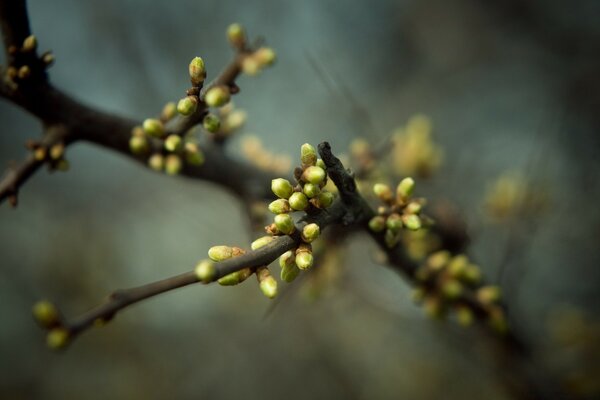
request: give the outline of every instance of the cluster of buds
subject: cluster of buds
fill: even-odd
[[[265,148],[261,140],[256,135],[245,135],[242,140],[241,145],[241,149],[244,156],[257,167],[262,170],[280,174],[284,174],[289,172],[292,163],[291,158],[287,155],[279,155],[272,152]]]
[[[255,50],[250,50],[248,44],[247,36],[244,27],[237,23],[234,23],[229,26],[227,30],[227,36],[228,40],[232,46],[241,56],[241,70],[248,75],[255,75],[262,71],[265,68],[272,65],[276,59],[276,53],[272,48],[266,47],[261,47]]]
[[[329,207],[333,202],[334,194],[324,189],[327,182],[327,174],[323,161],[317,158],[316,149],[308,143],[301,146],[301,166],[295,169],[296,186],[292,185],[287,179],[279,178],[272,181],[271,189],[278,199],[269,204],[269,210],[275,215],[274,222],[265,228],[269,235],[294,235],[298,229],[291,214],[296,211],[303,211],[310,214]],[[281,275],[282,280],[289,282],[295,279],[300,270],[309,270],[313,264],[312,243],[320,234],[320,227],[315,223],[308,223],[298,231],[303,242],[296,249],[288,251],[280,257]]]
[[[434,143],[431,137],[432,129],[432,124],[429,118],[423,115],[416,115],[409,119],[405,127],[397,129],[394,135],[394,139],[393,160],[395,173],[399,175],[412,175],[424,178],[431,176],[440,166],[443,159],[443,153],[440,147]]]
[[[491,327],[500,333],[504,333],[507,329],[507,322],[502,308],[499,304],[500,296],[500,289],[496,286],[481,286],[481,272],[478,266],[470,262],[466,255],[452,255],[447,251],[443,250],[431,254],[417,270],[414,276],[419,283],[413,294],[414,300],[423,304],[424,309],[428,316],[435,318],[441,318],[450,310],[454,311],[458,322],[465,327],[473,322],[474,316],[471,303],[465,301],[465,295],[471,295],[481,309],[485,310],[485,314]]]
[[[427,217],[420,215],[425,202],[424,198],[413,198],[412,195],[415,185],[413,178],[407,177],[398,184],[395,195],[390,186],[380,183],[373,185],[373,192],[385,205],[378,208],[377,215],[369,221],[369,228],[375,232],[381,232],[385,231],[385,240],[388,247],[393,247],[400,241],[403,229],[414,231],[421,229],[428,221]]]
[[[69,168],[69,162],[64,158],[65,150],[65,145],[61,142],[48,146],[35,141],[27,141],[26,146],[32,153],[35,159],[40,162],[46,162],[50,171],[67,171]]]
[[[9,55],[15,58],[15,65],[10,65],[6,70],[6,83],[16,89],[19,82],[24,82],[38,72],[42,72],[54,62],[54,57],[52,53],[48,51],[43,53],[40,57],[32,58],[37,49],[37,39],[33,34],[24,39],[20,47],[14,46],[9,46],[8,51]]]
[[[71,337],[69,330],[64,327],[63,323],[63,319],[57,308],[50,301],[42,300],[33,305],[32,312],[35,320],[41,327],[47,330],[46,343],[49,348],[57,350],[63,348],[69,344]]]
[[[277,282],[270,273],[269,269],[265,266],[255,268],[244,268],[224,276],[217,280],[219,284],[225,286],[232,286],[237,285],[249,278],[252,274],[256,275],[261,290],[265,296],[271,299],[277,295]],[[216,263],[245,254],[245,250],[238,247],[232,247],[224,245],[220,245],[211,247],[208,252],[209,259],[202,260],[197,265],[195,269],[195,273],[198,280],[205,283],[213,282],[216,272],[215,262]],[[269,236],[255,240],[251,245],[253,251],[268,244],[273,238]]]

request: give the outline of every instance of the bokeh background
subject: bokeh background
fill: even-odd
[[[419,191],[432,199],[446,199],[461,209],[469,225],[472,243],[469,251],[492,281],[504,270],[501,282],[512,316],[535,350],[535,361],[554,374],[574,392],[591,399],[600,393],[598,334],[600,215],[598,207],[600,158],[600,2],[547,0],[292,1],[172,0],[168,2],[122,1],[30,0],[31,23],[42,49],[53,49],[58,62],[50,70],[53,83],[94,106],[142,119],[158,112],[166,101],[179,98],[187,86],[187,64],[194,54],[205,58],[210,79],[228,60],[231,52],[223,34],[229,22],[242,22],[251,35],[262,35],[278,52],[278,65],[255,78],[242,77],[236,104],[250,113],[244,132],[256,133],[271,151],[295,154],[302,143],[329,140],[334,149],[344,150],[359,135],[377,144],[415,113],[427,114],[434,123],[434,139],[444,148],[445,162],[433,179],[419,183]],[[133,286],[188,270],[215,244],[248,244],[252,238],[239,200],[212,184],[157,175],[118,155],[81,142],[67,151],[72,168],[67,174],[38,173],[22,191],[18,209],[0,208],[0,397],[13,399],[314,398],[506,399],[508,395],[472,333],[444,323],[430,321],[408,298],[409,289],[398,275],[372,262],[372,243],[359,236],[344,249],[349,256],[340,277],[309,299],[300,282],[273,309],[251,280],[236,288],[191,286],[144,302],[120,314],[111,325],[85,333],[64,354],[51,353],[30,315],[30,306],[40,298],[52,299],[70,316],[83,312],[116,288]],[[519,170],[548,196],[547,206],[530,218],[508,224],[490,224],[481,208],[487,187],[507,170]],[[3,99],[0,103],[0,163],[23,157],[23,141],[39,135],[39,123]],[[368,132],[363,130],[365,118],[357,103],[373,122]],[[238,137],[229,146],[239,153]]]

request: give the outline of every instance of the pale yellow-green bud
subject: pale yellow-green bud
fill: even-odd
[[[150,136],[159,138],[165,135],[164,127],[163,123],[156,119],[150,118],[143,121],[143,125],[142,126],[145,133]]]
[[[315,166],[317,159],[317,155],[316,150],[313,146],[308,143],[306,143],[301,146],[301,161],[302,167],[306,168],[311,166]]]
[[[441,250],[430,255],[427,260],[427,263],[430,268],[435,271],[438,271],[445,267],[449,261],[451,257],[451,253],[445,250]]]
[[[405,209],[405,213],[410,214],[418,214],[421,212],[422,208],[422,204],[418,202],[413,201],[408,204]]]
[[[468,307],[464,306],[458,306],[456,309],[456,315],[458,323],[462,326],[470,326],[473,322],[474,318],[474,314],[473,313]]]
[[[203,83],[206,77],[206,73],[205,64],[201,57],[196,57],[189,63],[189,72],[190,78],[192,85],[197,86]]]
[[[316,202],[313,204],[317,207],[321,209],[327,208],[332,205],[334,198],[334,194],[330,192],[326,191],[321,191],[321,192],[316,198]]]
[[[168,121],[175,117],[177,113],[177,105],[173,102],[169,102],[165,104],[161,113],[161,117],[164,121]]]
[[[46,67],[50,66],[54,61],[55,59],[54,55],[50,52],[46,52],[46,53],[42,55],[42,60]]]
[[[414,178],[408,177],[402,180],[398,185],[396,190],[396,194],[398,198],[398,200],[403,201],[410,197],[414,191],[415,183],[413,179]]]
[[[300,192],[293,192],[289,198],[289,203],[292,209],[294,210],[301,211],[306,209],[308,205],[308,200],[305,194],[304,194]]]
[[[284,264],[282,267],[280,274],[281,279],[286,282],[292,282],[298,275],[300,271],[300,270],[297,266],[293,260],[290,264]]]
[[[236,109],[232,111],[228,114],[224,120],[223,127],[223,131],[227,132],[231,132],[242,127],[245,122],[247,118],[247,113],[243,110]]]
[[[40,326],[45,328],[49,328],[58,324],[60,318],[59,313],[55,306],[49,301],[44,300],[38,302],[33,305],[32,312],[34,317]]]
[[[380,232],[384,230],[386,226],[386,221],[385,217],[381,216],[374,216],[369,222],[369,228],[374,232]]]
[[[400,215],[396,213],[391,213],[386,220],[386,228],[395,233],[399,232],[403,226],[402,219]]]
[[[473,264],[470,264],[465,267],[465,270],[463,274],[464,278],[467,282],[474,283],[478,283],[481,279],[481,275],[482,275],[480,270],[477,266]]]
[[[177,106],[177,110],[181,115],[188,116],[192,114],[197,110],[198,104],[198,98],[195,96],[188,96],[179,100]]]
[[[172,134],[167,137],[164,142],[164,148],[168,151],[170,152],[174,152],[180,150],[182,146],[182,140],[180,136],[178,135]]]
[[[246,39],[244,28],[238,23],[234,23],[229,26],[227,30],[227,37],[229,42],[236,48],[241,48],[245,45]]]
[[[204,99],[207,105],[211,107],[221,107],[228,103],[230,99],[230,93],[228,88],[224,86],[214,86],[207,91]]]
[[[317,159],[316,164],[316,166],[321,168],[326,171],[327,169],[325,164],[323,160],[321,159]]]
[[[487,305],[494,303],[499,301],[501,297],[501,292],[499,287],[490,285],[491,286],[484,286],[478,289],[477,293],[477,297],[480,302]]]
[[[267,245],[273,241],[275,237],[269,236],[264,236],[258,239],[257,239],[251,243],[251,248],[252,250],[256,250]]]
[[[52,145],[49,151],[49,155],[52,160],[57,160],[63,157],[64,153],[65,147],[63,143],[59,143]]]
[[[241,61],[241,66],[242,72],[250,76],[254,76],[258,74],[261,70],[261,66],[258,60],[252,55],[246,55]]]
[[[321,191],[318,185],[317,185],[310,183],[306,183],[303,187],[303,193],[309,198],[313,198],[317,196]]]
[[[373,191],[376,196],[381,200],[385,202],[389,202],[393,199],[393,194],[391,189],[388,185],[380,183],[376,183],[373,187]]]
[[[291,208],[287,199],[277,199],[269,204],[268,209],[269,207],[269,211],[275,214],[281,214],[290,212]]]
[[[223,277],[218,280],[218,284],[225,286],[231,286],[236,285],[246,280],[250,276],[252,275],[252,270],[249,268],[244,268],[244,269],[234,272]]]
[[[274,194],[280,198],[287,199],[291,196],[293,192],[293,188],[291,184],[288,180],[282,178],[278,178],[272,180],[271,188]]]
[[[422,223],[420,217],[414,214],[408,214],[410,215],[406,215],[402,216],[402,221],[404,225],[407,229],[415,231],[415,230],[419,230],[422,226]]]
[[[458,280],[450,279],[443,283],[441,288],[444,295],[447,299],[453,300],[458,298],[462,295],[463,291],[463,286]]]
[[[288,235],[295,231],[295,227],[294,222],[290,214],[285,213],[281,214],[275,215],[274,222],[278,230],[282,233]]]
[[[195,268],[195,272],[196,278],[200,281],[204,283],[208,283],[212,281],[216,274],[216,269],[214,263],[210,260],[206,259],[201,261],[197,264]]]
[[[22,65],[18,70],[18,71],[17,75],[19,79],[24,79],[28,78],[31,74],[31,68],[27,65]]]
[[[129,148],[132,154],[139,155],[146,154],[150,149],[150,145],[147,138],[143,136],[132,136],[129,140]]]
[[[455,278],[459,278],[463,276],[465,272],[466,268],[468,264],[468,258],[464,255],[458,255],[454,257],[448,264],[447,269],[448,267],[448,272],[451,276]]]
[[[149,167],[154,170],[157,171],[161,171],[163,170],[165,161],[163,156],[161,154],[157,153],[149,157],[148,162]]]
[[[37,45],[37,40],[35,36],[34,35],[30,35],[24,39],[22,46],[22,51],[25,52],[30,52],[36,49]]]
[[[186,142],[184,146],[186,162],[191,165],[198,166],[203,164],[205,160],[204,154],[196,143],[192,142]]]
[[[302,180],[313,184],[318,185],[322,183],[325,179],[326,175],[325,170],[319,167],[315,166],[310,166],[304,170],[302,176]]]
[[[277,282],[271,275],[267,267],[262,267],[257,269],[256,274],[259,285],[261,290],[265,296],[271,299],[277,295]]]
[[[282,269],[286,266],[291,265],[295,263],[295,255],[294,251],[290,250],[282,254],[279,259],[279,264]]]
[[[267,47],[261,47],[254,53],[254,57],[256,58],[259,63],[261,67],[270,66],[274,63],[276,59],[276,55],[275,51],[271,48]]]
[[[306,270],[311,268],[313,264],[313,260],[312,249],[310,244],[302,244],[296,249],[295,256],[295,262],[298,268],[302,270]]]
[[[215,133],[220,130],[221,123],[219,117],[211,113],[209,113],[204,117],[203,121],[203,125],[204,129],[208,131],[208,132]]]
[[[50,330],[47,334],[46,339],[46,343],[49,348],[54,350],[58,350],[63,348],[69,343],[70,335],[67,329],[60,328],[54,328]]]
[[[305,242],[309,243],[315,240],[320,234],[320,227],[315,223],[311,223],[304,226],[302,232],[302,238]]]
[[[233,256],[233,248],[229,246],[224,245],[215,246],[211,247],[208,251],[208,255],[212,260],[217,262],[226,260]]]
[[[397,244],[400,239],[400,235],[396,232],[389,229],[386,229],[384,238],[386,245],[390,248],[392,248]]]
[[[165,159],[165,172],[170,175],[176,175],[180,173],[182,169],[183,165],[181,158],[177,155],[171,154],[172,155],[168,155]]]

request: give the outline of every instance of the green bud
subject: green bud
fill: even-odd
[[[422,204],[418,202],[413,201],[408,204],[405,209],[405,213],[410,214],[418,214],[421,212],[422,208]]]
[[[458,323],[462,326],[470,326],[472,323],[474,319],[474,314],[469,308],[465,306],[458,306],[456,309],[456,315]]]
[[[470,283],[476,283],[480,282],[481,278],[481,271],[476,265],[470,264],[466,266],[464,271],[463,276],[466,281]]]
[[[195,272],[196,278],[200,281],[204,283],[208,283],[212,281],[216,274],[216,270],[215,266],[213,262],[207,259],[201,261],[197,264],[195,268]]]
[[[275,214],[281,214],[290,212],[291,208],[287,199],[278,199],[270,203],[268,207],[269,211]]]
[[[170,152],[174,152],[180,150],[182,146],[182,140],[180,136],[178,135],[172,134],[167,137],[164,142],[164,146],[166,150]]]
[[[233,253],[233,248],[229,246],[221,245],[211,247],[208,251],[208,255],[211,260],[218,262],[223,261],[232,257]]]
[[[239,23],[234,23],[229,26],[227,30],[227,37],[230,43],[236,48],[241,48],[245,45],[246,37],[243,27]]]
[[[380,183],[376,183],[373,187],[373,191],[376,196],[381,200],[385,202],[389,202],[393,199],[393,194],[391,189],[388,185]]]
[[[326,171],[327,169],[325,164],[323,160],[321,159],[317,159],[316,166],[321,168]]]
[[[221,107],[228,103],[230,99],[230,93],[228,88],[224,86],[214,86],[209,89],[206,93],[204,99],[207,105],[211,107]]]
[[[295,255],[295,262],[298,268],[302,270],[306,270],[312,267],[313,263],[313,259],[312,250],[310,244],[304,244],[299,246],[296,250]]]
[[[287,213],[275,215],[274,222],[278,230],[282,233],[288,235],[294,232],[295,228],[294,222],[291,216]]]
[[[164,127],[162,122],[156,119],[149,118],[143,121],[142,127],[145,133],[150,136],[160,138],[165,135]]]
[[[501,292],[499,287],[490,285],[491,286],[484,286],[478,289],[477,294],[478,299],[482,304],[489,305],[499,301],[501,297]]]
[[[148,160],[148,164],[150,168],[156,171],[161,171],[163,170],[165,161],[163,156],[158,153],[156,153],[151,156],[150,156]]]
[[[161,118],[166,121],[168,121],[175,117],[177,113],[177,107],[175,103],[173,102],[168,102],[163,108],[161,115]]]
[[[185,156],[187,164],[198,166],[203,164],[205,160],[204,155],[196,143],[192,142],[186,142],[184,147],[185,151]]]
[[[51,52],[47,52],[42,55],[42,60],[46,67],[50,65],[54,62],[55,58],[53,54]]]
[[[319,167],[315,166],[310,166],[304,170],[302,176],[302,180],[313,184],[318,185],[322,183],[325,179],[326,175],[325,170]]]
[[[218,283],[223,286],[231,286],[236,285],[246,280],[252,274],[252,270],[249,268],[244,268],[244,269],[234,272],[223,277],[218,280]]]
[[[441,288],[444,295],[447,299],[453,300],[458,298],[462,295],[463,291],[463,286],[458,280],[450,279],[443,283]]]
[[[294,251],[290,250],[281,255],[279,259],[279,264],[281,268],[283,268],[290,265],[295,264],[295,258]]]
[[[40,326],[45,328],[49,328],[58,324],[60,319],[58,310],[56,308],[51,302],[43,300],[38,302],[33,305],[32,312],[34,317]]]
[[[448,272],[451,276],[455,278],[459,278],[463,276],[465,272],[466,268],[468,264],[468,258],[464,255],[458,255],[454,257],[449,263],[447,267],[448,268]]]
[[[206,73],[205,64],[201,57],[196,57],[189,63],[189,73],[191,82],[194,86],[198,86],[203,83],[206,77]]]
[[[286,282],[292,282],[298,275],[300,271],[295,262],[290,263],[292,264],[285,264],[282,268],[280,274],[281,279]]]
[[[301,146],[301,163],[303,168],[304,168],[315,165],[317,160],[317,154],[315,148],[311,145],[307,143],[306,143]]]
[[[386,226],[386,218],[382,216],[374,216],[369,222],[369,228],[374,232],[380,232],[384,230]]]
[[[309,243],[315,240],[320,234],[320,228],[316,223],[312,223],[304,226],[302,232],[302,238],[305,242]]]
[[[293,188],[291,184],[288,180],[282,178],[278,178],[272,180],[271,188],[274,194],[280,198],[287,199],[291,196],[293,192]]]
[[[264,236],[258,239],[256,239],[253,243],[252,241],[251,248],[252,250],[256,250],[267,245],[273,241],[275,237],[269,236]]]
[[[316,201],[313,204],[318,208],[322,209],[327,208],[332,205],[334,198],[334,194],[330,192],[326,191],[321,191],[321,193],[316,197]]]
[[[414,190],[415,184],[415,183],[413,179],[414,178],[408,177],[402,180],[398,185],[396,190],[396,194],[399,200],[403,201],[404,200],[411,196]]]
[[[188,96],[179,100],[177,106],[177,110],[181,115],[188,116],[192,114],[197,110],[198,104],[198,98],[195,96]]]
[[[244,73],[250,76],[254,76],[258,74],[261,70],[261,66],[259,62],[254,55],[247,55],[242,59],[241,64],[241,68],[243,72]]]
[[[24,39],[22,46],[22,51],[25,52],[30,52],[36,49],[37,45],[37,40],[35,36],[34,35],[30,35]]]
[[[24,65],[20,67],[17,74],[20,79],[24,79],[28,78],[31,74],[31,69],[28,65]]]
[[[276,55],[275,51],[271,48],[267,47],[261,47],[254,53],[254,57],[256,58],[259,63],[261,67],[270,66],[274,63],[276,59]]]
[[[65,347],[69,343],[70,335],[67,329],[61,328],[54,328],[49,331],[46,337],[46,343],[49,348],[55,350],[61,349]]]
[[[215,133],[219,131],[221,123],[219,117],[211,113],[209,113],[204,117],[203,121],[203,125],[204,129],[208,131],[208,132]]]
[[[267,267],[264,267],[257,269],[256,274],[258,282],[259,280],[259,285],[261,290],[265,296],[271,299],[277,295],[277,282],[271,275]]]
[[[147,139],[143,136],[132,136],[129,142],[130,150],[133,154],[138,155],[142,155],[146,153],[150,150],[150,147]]]
[[[308,205],[308,200],[305,194],[304,194],[300,192],[293,192],[289,198],[289,203],[292,209],[294,210],[301,211],[306,209]]]
[[[165,159],[165,172],[170,175],[176,175],[180,173],[182,169],[183,165],[181,158],[179,156],[172,154],[173,155],[168,155]]]
[[[396,232],[389,229],[386,229],[384,239],[386,244],[388,248],[392,248],[397,244],[400,239],[400,235]]]
[[[311,183],[306,183],[303,187],[303,193],[309,198],[313,198],[317,196],[320,192],[320,190],[319,186]]]
[[[396,213],[391,213],[386,220],[386,228],[395,233],[399,232],[403,226],[402,219],[400,215]]]
[[[450,251],[442,250],[431,254],[427,259],[427,264],[433,271],[438,271],[445,267],[449,261],[451,257]]]
[[[402,217],[402,221],[407,229],[415,231],[415,230],[419,230],[422,226],[422,225],[420,217],[414,214],[409,214],[411,215],[405,215]]]

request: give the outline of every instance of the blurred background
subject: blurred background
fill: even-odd
[[[431,178],[418,180],[417,194],[452,204],[464,214],[472,241],[468,253],[479,263],[490,281],[500,282],[513,318],[533,347],[536,363],[552,373],[572,393],[588,399],[600,395],[599,309],[600,163],[600,1],[521,0],[497,1],[458,0],[352,1],[239,1],[225,0],[150,2],[139,0],[91,2],[29,0],[31,23],[42,50],[53,49],[57,62],[49,71],[53,84],[97,107],[141,119],[157,113],[167,101],[178,99],[188,86],[187,64],[195,54],[205,58],[210,80],[231,57],[224,30],[232,21],[244,24],[252,38],[260,34],[278,52],[278,64],[257,77],[242,77],[235,105],[248,111],[247,125],[229,147],[236,154],[246,133],[256,134],[270,151],[295,156],[301,143],[328,140],[341,153],[357,136],[378,144],[417,114],[425,114],[433,123],[432,139],[443,151],[443,161]],[[409,286],[394,272],[373,262],[373,243],[359,236],[342,249],[346,260],[334,279],[315,289],[302,280],[274,306],[259,292],[253,279],[235,288],[192,286],[143,302],[122,313],[108,326],[85,333],[64,353],[49,352],[29,310],[40,297],[54,301],[69,316],[77,315],[101,301],[112,290],[141,284],[191,269],[213,244],[247,245],[253,239],[240,201],[217,185],[155,174],[120,156],[82,142],[66,152],[72,168],[68,173],[39,173],[22,190],[18,209],[0,208],[0,397],[14,399],[310,398],[509,399],[488,354],[478,344],[477,335],[450,322],[431,321],[409,300]],[[24,157],[23,142],[40,134],[38,122],[4,100],[0,101],[0,163]],[[488,204],[514,186],[537,193],[534,201],[511,218],[493,218]]]

